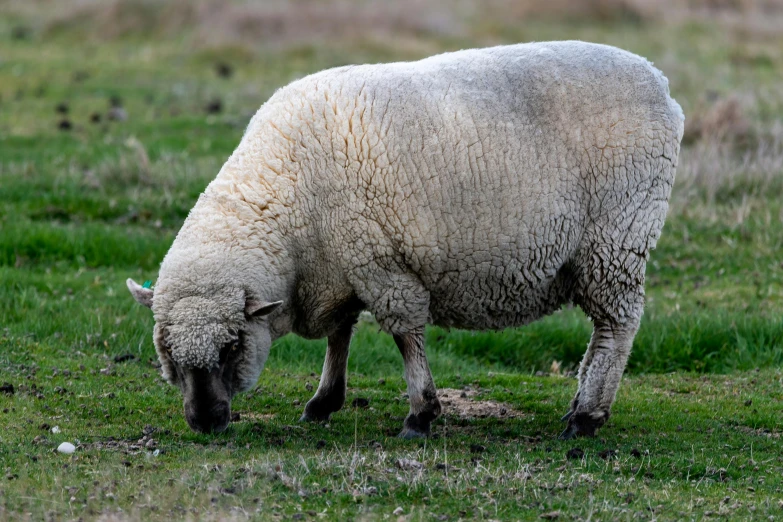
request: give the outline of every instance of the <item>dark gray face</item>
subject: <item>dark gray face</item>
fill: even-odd
[[[229,342],[222,348],[218,365],[210,370],[202,368],[187,368],[181,365],[173,364],[176,376],[176,383],[183,393],[185,418],[191,428],[197,432],[207,433],[224,431],[229,423],[231,415],[230,403],[235,391],[234,385],[237,363],[240,359],[239,355],[242,348],[238,335],[236,340]]]
[[[271,344],[267,316],[281,305],[281,301],[270,303],[245,298],[245,292],[237,290],[219,295],[183,297],[164,310],[159,309],[164,301],[159,302],[155,307],[156,321],[153,338],[165,379],[180,389],[183,395],[185,417],[190,427],[197,432],[220,432],[226,429],[231,417],[230,403],[234,394],[250,389],[256,382],[267,358]],[[152,308],[153,299],[152,290],[143,288],[128,279],[128,286],[137,301]]]

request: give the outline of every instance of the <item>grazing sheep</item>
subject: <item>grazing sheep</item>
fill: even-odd
[[[645,265],[664,224],[685,120],[678,104],[669,96],[666,78],[645,59],[613,47],[573,41],[506,46],[444,54],[416,62],[341,67],[309,76],[278,91],[254,116],[240,144],[192,210],[162,264],[154,291],[127,280],[135,299],[155,311],[154,341],[167,379],[183,390],[186,419],[195,431],[222,431],[229,421],[231,396],[255,385],[273,340],[291,331],[308,338],[329,338],[320,386],[306,406],[302,420],[324,420],[343,406],[346,390],[346,365],[352,329],[361,310],[370,310],[402,352],[411,404],[401,436],[426,436],[441,410],[425,353],[423,337],[426,324],[472,329],[499,329],[527,324],[573,301],[591,317],[595,329],[579,371],[578,391],[572,402],[563,438],[593,434],[608,418],[643,310]]]

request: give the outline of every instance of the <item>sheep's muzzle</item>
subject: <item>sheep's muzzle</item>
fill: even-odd
[[[224,431],[228,425],[231,416],[230,403],[230,393],[222,379],[222,372],[219,368],[211,371],[200,369],[190,369],[184,383],[184,409],[185,417],[189,425],[194,431],[203,433],[220,432]]]

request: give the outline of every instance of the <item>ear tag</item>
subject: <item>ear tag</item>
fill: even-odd
[[[142,286],[142,288],[147,289],[151,288],[152,282],[153,281],[147,280],[147,282],[146,280]]]

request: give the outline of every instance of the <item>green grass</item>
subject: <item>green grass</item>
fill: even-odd
[[[80,26],[51,28],[16,15],[0,16],[0,383],[14,384],[14,395],[0,394],[0,519],[199,519],[254,518],[395,519],[398,506],[407,520],[532,519],[559,510],[561,519],[780,519],[783,515],[782,452],[783,410],[783,187],[777,125],[783,116],[778,72],[783,64],[783,39],[729,31],[708,18],[675,25],[639,20],[483,18],[461,34],[406,34],[401,40],[333,38],[318,43],[209,47],[187,32],[169,35],[153,32],[106,39],[83,38]],[[343,409],[326,427],[296,423],[318,380],[326,343],[288,336],[276,342],[257,388],[234,401],[241,418],[220,436],[192,434],[183,419],[180,392],[162,382],[151,340],[152,315],[128,296],[124,279],[155,280],[158,265],[195,200],[237,144],[251,115],[277,87],[305,74],[335,65],[413,58],[438,51],[504,42],[568,38],[612,43],[649,57],[669,76],[672,92],[689,115],[708,109],[714,96],[742,95],[751,138],[719,145],[723,163],[713,166],[698,140],[684,150],[666,228],[648,267],[646,311],[612,418],[595,439],[561,442],[555,439],[576,384],[572,378],[549,374],[555,360],[567,375],[577,367],[592,330],[581,310],[569,307],[524,328],[488,333],[427,329],[428,356],[439,388],[469,389],[473,401],[495,400],[518,414],[512,418],[463,418],[451,412],[438,421],[431,440],[410,442],[394,438],[407,411],[401,359],[392,340],[371,321],[361,322],[351,347],[348,405],[356,396],[369,399],[369,410]],[[111,97],[121,98],[128,120],[106,120]],[[13,39],[14,27],[21,22],[36,28],[28,39]],[[232,78],[218,78],[213,69],[222,60],[235,68]],[[72,457],[53,451],[62,440],[79,445]],[[207,115],[205,105],[220,97],[223,112]],[[155,441],[149,449],[137,443],[146,435]],[[585,452],[582,458],[565,457],[575,447]],[[72,123],[69,132],[57,129],[65,117]],[[59,103],[68,103],[68,115],[55,112]],[[419,462],[408,470],[399,459]]]

